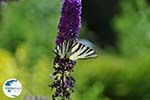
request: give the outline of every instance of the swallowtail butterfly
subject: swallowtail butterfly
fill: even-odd
[[[97,56],[96,52],[91,48],[83,44],[78,42],[79,41],[73,42],[65,41],[61,44],[56,46],[55,50],[54,48],[54,53],[58,56],[60,56],[60,58],[69,58],[69,59],[74,61],[78,59],[83,59],[92,58]]]

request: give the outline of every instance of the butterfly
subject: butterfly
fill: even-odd
[[[54,53],[61,58],[68,58],[73,61],[75,61],[79,59],[84,59],[96,57],[97,55],[94,49],[93,49],[88,46],[87,46],[84,44],[77,41],[65,41],[59,45],[58,44],[54,50]]]

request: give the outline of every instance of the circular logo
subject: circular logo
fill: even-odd
[[[9,79],[5,81],[3,85],[3,91],[5,95],[11,98],[15,98],[20,95],[20,94],[22,90],[22,86],[20,82],[16,79]]]

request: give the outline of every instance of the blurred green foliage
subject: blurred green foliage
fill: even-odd
[[[114,21],[116,30],[118,30],[120,39],[120,43],[118,43],[120,46],[120,50],[121,48],[122,53],[128,56],[132,56],[143,55],[141,54],[149,52],[150,48],[150,13],[150,9],[146,0],[123,0],[120,5],[121,7],[121,14],[118,16],[116,16]]]
[[[51,3],[51,1],[47,0],[30,0],[28,1],[12,2],[7,5],[6,4],[4,8],[3,6],[3,14],[1,26],[2,26],[1,29],[2,29],[0,33],[1,33],[0,41],[0,47],[4,48],[8,50],[13,53],[15,52],[18,46],[23,45],[27,46],[29,53],[28,55],[29,63],[26,64],[30,64],[34,63],[34,60],[38,59],[41,54],[44,55],[46,55],[51,54],[50,49],[54,48],[53,47],[55,34],[57,30],[57,25],[60,3],[56,0],[54,0],[56,1]],[[32,59],[32,63],[31,61]]]
[[[73,100],[150,100],[150,66],[149,62],[150,58],[149,52],[150,42],[150,28],[149,9],[150,9],[144,0],[122,0],[120,5],[121,9],[121,14],[117,15],[114,19],[112,24],[114,29],[118,30],[119,44],[121,51],[120,55],[98,50],[98,54],[99,56],[95,59],[79,61],[75,67],[74,76],[77,79],[76,84],[75,91],[73,95]],[[26,0],[18,2],[10,2],[6,5],[3,5],[2,10],[1,8],[2,18],[0,24],[0,86],[2,86],[4,81],[9,78],[16,78],[20,80],[23,86],[23,90],[20,96],[14,100],[23,100],[24,95],[38,95],[50,97],[51,93],[50,89],[48,86],[51,80],[49,76],[52,71],[52,64],[54,55],[51,52],[54,47],[54,43],[57,30],[57,24],[59,19],[59,15],[61,4],[61,0]],[[0,88],[0,100],[10,100],[2,92]],[[81,32],[81,34],[85,34],[88,29],[84,28]]]

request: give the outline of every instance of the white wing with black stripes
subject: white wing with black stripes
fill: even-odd
[[[75,60],[79,59],[83,59],[92,58],[97,56],[96,52],[91,48],[81,43],[77,42],[65,42],[67,41],[64,42],[61,44],[55,47],[57,48],[54,49],[54,53],[59,56],[61,57],[59,58],[65,58],[65,57],[70,59],[71,60],[75,61]]]
[[[97,56],[96,52],[91,48],[81,43],[77,42],[73,44],[71,51],[70,57],[68,57],[72,60],[83,59],[95,57]]]

